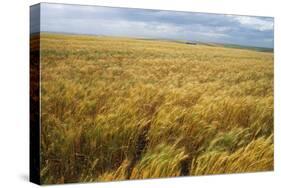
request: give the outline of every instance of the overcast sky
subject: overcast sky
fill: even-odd
[[[48,32],[65,32],[81,34],[89,34],[117,36],[166,39],[187,40],[206,42],[211,42],[226,43],[255,46],[272,48],[274,35],[273,30],[274,23],[273,18],[265,17],[257,17],[200,13],[155,10],[116,8],[93,6],[86,6],[42,3],[41,6],[41,31]],[[35,16],[31,16],[31,20],[35,23],[34,19],[38,18],[38,7],[30,8]],[[33,25],[30,32],[38,32],[38,27]]]

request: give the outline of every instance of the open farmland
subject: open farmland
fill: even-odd
[[[64,35],[43,33],[41,38],[41,183],[57,183],[87,181],[100,181],[202,175],[211,174],[252,172],[273,170],[273,53],[202,45],[190,45],[176,42],[95,36]]]

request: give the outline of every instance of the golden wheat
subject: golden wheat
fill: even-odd
[[[273,54],[255,51],[202,45],[188,45],[180,42],[158,41],[108,37],[46,34],[41,34],[41,183],[56,183],[86,181],[100,181],[194,175],[261,171],[273,169]]]

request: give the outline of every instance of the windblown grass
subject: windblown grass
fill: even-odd
[[[248,50],[185,44],[163,41],[155,41],[105,37],[41,34],[41,177],[42,183],[60,183],[84,181],[100,181],[168,177],[175,176],[249,172],[273,170],[273,54]]]

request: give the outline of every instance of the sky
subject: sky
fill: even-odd
[[[274,43],[274,22],[273,18],[267,17],[242,16],[234,15],[215,14],[188,12],[140,9],[122,8],[118,8],[95,6],[85,6],[75,5],[57,4],[41,3],[40,10],[38,5],[31,8],[31,33],[38,32],[59,32],[64,33],[87,34],[113,36],[147,38],[208,42],[235,44],[242,45],[273,48]],[[38,16],[40,13],[40,27],[38,27]]]

